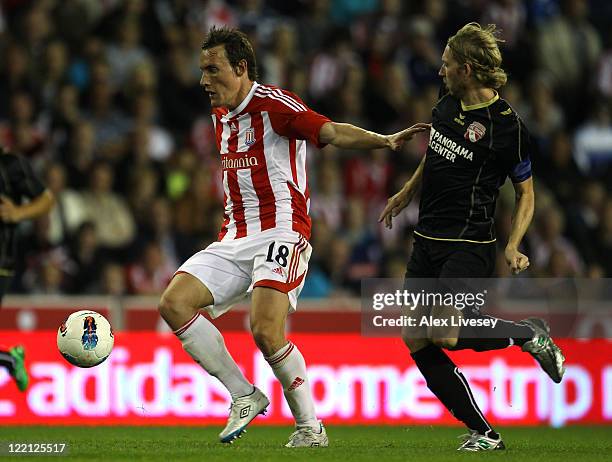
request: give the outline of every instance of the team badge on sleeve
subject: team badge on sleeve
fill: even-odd
[[[472,122],[468,127],[464,135],[464,138],[472,142],[476,142],[484,137],[486,130],[485,126],[478,122]]]

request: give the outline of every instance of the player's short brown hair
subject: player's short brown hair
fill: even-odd
[[[501,67],[502,59],[501,53],[498,46],[498,42],[504,42],[496,35],[496,25],[490,24],[484,28],[479,24],[475,22],[471,22],[462,27],[455,35],[449,38],[447,44],[452,53],[453,57],[461,64],[469,64],[473,71],[475,79],[486,87],[498,89],[504,85],[507,81],[507,76],[505,72]]]
[[[228,27],[217,28],[213,26],[206,36],[202,45],[203,50],[212,48],[223,44],[228,59],[231,66],[235,68],[242,59],[246,60],[247,64],[247,70],[249,79],[253,81],[257,80],[258,74],[255,53],[251,44],[246,34],[237,29],[227,28]]]

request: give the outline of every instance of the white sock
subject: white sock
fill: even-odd
[[[320,427],[316,417],[314,405],[308,379],[306,373],[306,366],[305,361],[300,351],[290,342],[270,357],[265,358],[270,365],[277,379],[281,382],[286,400],[298,426],[312,428],[318,431]]]
[[[217,377],[230,392],[232,399],[247,395],[253,392],[254,388],[252,384],[248,382],[226,348],[222,335],[216,327],[203,316],[198,313],[182,327],[173,332],[181,342],[185,351],[211,375]]]

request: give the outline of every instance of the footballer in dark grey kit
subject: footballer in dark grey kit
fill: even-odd
[[[519,251],[519,245],[532,219],[534,208],[534,194],[531,173],[529,133],[518,115],[497,92],[508,80],[501,66],[502,60],[494,25],[482,28],[478,23],[469,23],[448,40],[439,73],[444,83],[439,100],[433,109],[429,144],[426,154],[414,175],[397,194],[390,198],[380,218],[390,228],[393,217],[406,207],[420,186],[421,198],[414,247],[407,269],[407,284],[414,284],[414,278],[433,278],[451,285],[466,279],[492,277],[495,265],[496,245],[494,214],[499,189],[510,176],[515,190],[516,200],[509,240],[504,249],[506,261],[514,275],[529,267],[529,258]],[[498,319],[494,326],[475,323],[439,328],[404,328],[403,338],[431,390],[454,416],[465,424],[469,431],[459,451],[499,450],[505,448],[502,438],[491,426],[477,405],[466,379],[443,349],[486,351],[516,345],[532,355],[554,382],[560,382],[564,372],[564,357],[549,335],[549,327],[543,319],[529,318],[517,323]],[[445,313],[441,307],[424,307],[419,308],[424,315],[433,313],[437,316],[484,317],[479,311],[451,309]]]

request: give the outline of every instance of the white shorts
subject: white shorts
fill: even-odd
[[[220,316],[251,293],[254,287],[269,287],[288,294],[291,313],[296,310],[298,297],[303,287],[312,249],[307,240],[295,231],[270,229],[252,236],[247,236],[239,239],[213,243],[203,250],[195,254],[179,267],[175,274],[183,272],[196,276],[213,294],[214,304],[206,308],[213,319]]]

